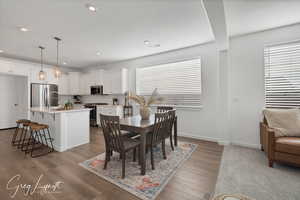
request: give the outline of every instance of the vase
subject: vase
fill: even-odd
[[[150,112],[151,112],[149,107],[143,106],[145,107],[141,107],[140,109],[140,113],[142,120],[148,120],[150,116]]]

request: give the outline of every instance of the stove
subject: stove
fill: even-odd
[[[86,108],[88,108],[93,109],[90,112],[90,126],[97,126],[97,105],[108,105],[108,103],[86,103],[88,104],[84,104],[85,109]]]

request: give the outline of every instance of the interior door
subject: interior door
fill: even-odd
[[[0,125],[0,129],[4,129],[14,127],[16,126],[16,121],[18,116],[18,112],[17,108],[18,104],[18,95],[16,89],[16,85],[14,76],[6,75],[0,75]]]

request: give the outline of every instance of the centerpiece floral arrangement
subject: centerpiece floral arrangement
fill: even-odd
[[[134,101],[138,104],[140,105],[140,114],[143,120],[148,120],[151,112],[150,109],[150,105],[157,103],[162,103],[160,102],[164,101],[164,98],[160,96],[157,90],[157,88],[155,88],[150,97],[146,99],[146,97],[137,95],[135,94],[130,93],[128,98]]]

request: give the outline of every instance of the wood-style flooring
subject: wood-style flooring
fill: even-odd
[[[13,199],[17,200],[30,199],[43,200],[41,199],[58,200],[134,200],[138,198],[101,178],[79,166],[78,163],[100,154],[105,151],[104,141],[101,129],[97,128],[91,128],[91,140],[89,144],[83,145],[62,153],[56,152],[50,154],[43,157],[33,158],[26,156],[18,149],[10,144],[13,130],[0,130],[0,199],[5,200],[12,199],[10,196],[18,189],[18,191]],[[205,141],[183,138],[179,138],[179,140],[193,142],[199,145],[197,149],[187,161],[180,168],[157,198],[157,200],[206,200],[214,190],[218,173],[223,147],[215,143]],[[41,175],[39,186],[47,184],[53,184],[58,181],[63,181],[59,193],[51,193],[41,194],[36,192],[31,195],[25,196],[24,191],[22,191],[21,186],[35,185]],[[16,178],[7,185],[8,181],[17,174],[20,178]]]

